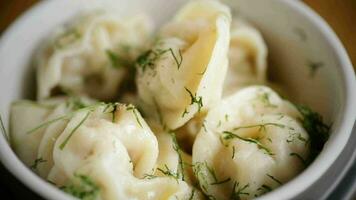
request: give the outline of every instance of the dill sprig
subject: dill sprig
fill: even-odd
[[[232,159],[234,159],[236,151],[235,148],[235,146],[232,146]]]
[[[0,116],[0,123],[1,131],[7,141],[9,141],[9,138],[7,137],[9,137],[5,128],[1,115]]]
[[[202,107],[203,107],[203,105],[202,96],[197,96],[196,92],[193,96],[193,93],[186,87],[184,87],[187,92],[188,92],[191,99],[190,105],[197,104],[198,108],[198,112],[200,112]]]
[[[180,48],[179,51],[179,57],[177,57],[174,53],[172,48],[168,48],[170,49],[152,49],[145,52],[138,57],[136,61],[136,66],[137,66],[142,69],[143,73],[145,71],[147,67],[153,69],[157,60],[161,58],[161,56],[168,52],[172,55],[173,58],[176,63],[178,69],[178,71],[182,63],[183,59]]]
[[[124,67],[128,67],[134,65],[129,60],[111,50],[107,50],[105,51],[107,56],[110,61],[112,67],[118,69]]]
[[[93,200],[97,199],[100,192],[100,189],[96,183],[89,177],[85,175],[74,174],[74,178],[75,178],[72,183],[66,186],[60,188],[60,189],[69,194],[73,195],[73,196],[83,200]]]
[[[281,128],[287,128],[291,130],[295,130],[294,129],[293,127],[287,127],[286,125],[277,123],[261,123],[263,124],[249,125],[245,126],[241,126],[233,128],[234,131],[237,131],[241,129],[257,128],[257,127],[259,128],[258,131],[266,131],[266,127],[269,126],[275,126]]]
[[[273,176],[269,174],[266,174],[266,176],[267,176],[280,185],[284,184],[279,180]]]
[[[325,124],[321,115],[313,111],[309,108],[307,106],[301,105],[296,105],[297,108],[303,117],[299,119],[301,121],[302,125],[309,135],[309,139],[311,146],[311,153],[309,161],[310,162],[314,159],[323,148],[324,144],[325,144],[329,137],[330,126]]]
[[[29,130],[28,132],[27,130],[27,134],[30,134],[38,130],[48,126],[51,124],[61,120],[68,119],[73,115],[63,115],[65,116],[61,116],[45,122],[36,127],[33,127],[35,128]]]
[[[62,151],[70,139],[76,131],[86,120],[89,116],[91,114],[92,110],[89,110],[81,121],[73,128],[66,139],[60,144],[61,145],[59,147]]]
[[[224,140],[228,140],[236,138],[242,140],[246,142],[252,143],[257,145],[258,148],[263,150],[269,155],[274,155],[270,149],[266,147],[257,140],[252,138],[245,138],[233,133],[228,131],[224,131],[222,134],[222,139]]]
[[[318,69],[324,66],[324,63],[322,62],[315,62],[309,61],[307,64],[308,68],[309,66],[310,73],[310,77],[314,77],[315,76]]]
[[[183,181],[185,180],[184,173],[184,165],[182,157],[182,151],[178,143],[176,136],[174,132],[170,132],[170,134],[172,138],[173,144],[173,146],[174,152],[175,150],[178,155],[179,162],[178,163],[178,169],[177,173],[178,177],[182,179]]]
[[[36,158],[34,161],[34,162],[30,167],[31,169],[36,170],[39,164],[46,162],[48,161],[46,160],[44,160],[41,156],[40,158]]]
[[[187,108],[185,108],[183,112],[181,117],[183,118],[186,114],[190,114],[189,113],[187,110]]]
[[[193,188],[192,191],[191,196],[190,194],[189,200],[193,200],[195,193],[196,190]]]
[[[143,178],[146,179],[150,179],[148,180],[153,179],[158,177],[158,176],[151,174],[144,174]]]
[[[180,177],[179,173],[176,173],[169,169],[169,168],[166,164],[164,165],[165,169],[158,168],[156,169],[162,173],[162,174],[167,176],[170,177],[171,177],[177,180],[177,182],[180,178]]]
[[[276,105],[271,103],[269,93],[265,92],[261,94],[259,94],[258,99],[267,107],[275,108],[279,106]]]
[[[132,111],[135,117],[137,122],[142,129],[143,127],[143,126],[139,118],[138,112],[136,108],[132,105],[131,104],[127,106],[126,109],[128,111]]]
[[[242,198],[239,196],[243,195],[247,195],[247,196],[251,194],[245,191],[249,186],[249,184],[244,185],[243,187],[239,187],[239,182],[235,181],[233,187],[230,197],[231,200],[239,200]]]
[[[293,156],[294,156],[298,158],[303,164],[305,167],[307,164],[307,163],[305,159],[300,155],[297,153],[293,152],[288,155]]]

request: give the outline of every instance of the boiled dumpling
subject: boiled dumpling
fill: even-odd
[[[131,76],[131,69],[136,58],[141,52],[145,46],[152,31],[152,26],[148,17],[139,15],[129,18],[122,18],[111,12],[98,12],[85,15],[69,27],[59,31],[54,37],[39,53],[36,60],[37,71],[38,99],[44,99],[62,92],[78,95],[85,94],[101,100],[111,100],[117,96],[123,81]]]
[[[232,23],[231,32],[231,37],[230,46],[228,54],[229,62],[228,72],[224,84],[224,96],[227,96],[246,86],[256,84],[265,84],[267,81],[267,48],[262,36],[259,31],[246,23],[242,20],[234,18]]]
[[[305,161],[308,157],[310,145],[308,141],[309,137],[307,133],[297,119],[301,116],[297,109],[290,103],[280,98],[277,94],[267,87],[261,86],[253,86],[241,90],[233,95],[222,100],[220,104],[210,110],[205,120],[204,125],[196,139],[193,148],[193,157],[194,171],[202,189],[206,195],[210,195],[220,200],[232,198],[249,199],[264,194],[288,181],[299,173],[305,166]]]
[[[148,123],[155,134],[157,138],[159,147],[159,154],[157,162],[155,176],[166,176],[165,171],[169,170],[175,176],[180,179],[185,181],[191,185],[196,185],[196,180],[193,174],[192,165],[192,159],[191,155],[187,154],[180,145],[177,140],[176,132],[171,131],[167,131],[162,128],[158,123],[152,121]]]
[[[42,139],[45,133],[45,129],[40,126],[44,121],[54,121],[49,126],[57,126],[58,121],[56,119],[62,116],[71,111],[76,109],[77,106],[73,104],[75,102],[71,99],[65,98],[56,98],[43,101],[37,102],[26,100],[17,101],[12,103],[10,113],[10,141],[13,148],[18,156],[27,166],[31,166],[35,164],[35,160],[39,159],[43,160],[43,158],[38,158],[37,153]],[[88,99],[84,99],[82,101],[89,104]]]
[[[159,38],[151,50],[140,56],[137,61],[138,71],[136,81],[141,105],[145,113],[149,113],[151,118],[155,118],[168,128],[175,129],[181,126],[194,116],[198,112],[208,109],[208,108],[221,99],[223,83],[227,68],[227,54],[230,37],[230,24],[231,18],[229,8],[217,1],[209,0],[198,0],[190,2],[181,9],[172,21],[164,26],[159,33]]]
[[[89,178],[97,186],[99,198],[106,199],[174,199],[176,196],[182,199],[188,199],[194,193],[194,189],[185,182],[181,180],[170,177],[152,177],[147,175],[154,173],[154,170],[158,155],[158,146],[156,138],[138,112],[133,106],[114,104],[112,105],[100,105],[96,107],[78,111],[71,119],[63,132],[56,141],[54,149],[54,166],[49,174],[48,179],[57,185],[67,187],[76,177],[84,176]],[[191,199],[199,199],[198,193]]]

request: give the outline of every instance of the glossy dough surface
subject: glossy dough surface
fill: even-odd
[[[297,106],[282,98],[273,90],[265,85],[275,85],[267,80],[267,48],[260,32],[240,18],[232,18],[230,8],[216,0],[194,0],[187,3],[153,36],[153,24],[147,16],[140,15],[124,18],[114,12],[100,11],[85,14],[58,30],[39,51],[36,57],[37,81],[37,101],[23,100],[13,102],[10,109],[10,140],[12,148],[24,164],[44,179],[66,192],[80,199],[91,200],[119,200],[123,199],[140,200],[252,199],[279,187],[293,178],[305,168],[316,152],[313,148],[318,131],[327,131],[329,127],[321,122],[321,116],[307,109]]]
[[[196,113],[207,109],[220,100],[222,93],[222,89],[227,67],[227,56],[230,34],[230,26],[231,18],[229,8],[216,1],[209,1],[200,0],[193,1],[183,7],[171,22],[165,25],[159,32],[159,39],[147,56],[150,63],[146,63],[142,62],[139,66],[138,75],[136,80],[138,89],[138,93],[145,113],[155,113],[157,118],[165,125],[169,128],[174,129],[180,127],[195,115]]]
[[[195,141],[193,148],[193,163],[195,167],[195,172],[202,189],[207,195],[211,195],[216,199],[228,199],[232,196],[238,197],[242,199],[249,199],[267,192],[275,188],[288,181],[302,170],[308,155],[309,148],[308,135],[297,119],[300,114],[294,106],[281,98],[269,88],[261,86],[254,86],[243,89],[231,96],[226,98],[217,106],[210,110],[205,120],[204,126],[200,131]]]
[[[36,61],[37,65],[38,99],[43,99],[55,95],[59,92],[66,92],[72,94],[80,95],[87,94],[92,97],[102,100],[111,100],[116,97],[121,85],[128,73],[127,67],[132,63],[141,52],[145,46],[153,29],[152,23],[147,16],[136,16],[123,19],[111,12],[106,12],[103,11],[84,15],[67,28],[63,30],[59,29],[53,38],[41,50],[38,54]]]

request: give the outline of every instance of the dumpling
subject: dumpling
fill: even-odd
[[[54,137],[64,129],[65,124],[62,123],[66,121],[65,115],[69,113],[93,103],[92,100],[85,98],[71,98],[61,97],[59,98],[54,98],[37,102],[25,100],[16,101],[12,103],[10,111],[10,142],[15,152],[22,161],[29,167],[33,168],[33,170],[37,170],[40,165],[37,165],[40,161],[44,163],[40,166],[46,165],[50,162],[47,158],[47,156],[43,157],[41,153],[38,156],[38,151],[41,152],[43,148],[42,144],[45,139],[49,144],[57,137]],[[45,149],[45,154],[49,156],[52,154]],[[50,123],[43,123],[48,122]]]
[[[240,19],[234,18],[232,22],[231,33],[231,37],[230,46],[228,54],[229,62],[228,72],[224,84],[224,96],[227,96],[246,86],[256,84],[265,84],[267,81],[267,48],[261,34],[257,30]]]
[[[194,171],[202,189],[205,194],[221,200],[230,198],[249,199],[259,196],[279,186],[288,181],[299,173],[305,166],[305,162],[308,157],[310,148],[309,137],[306,131],[297,119],[301,116],[297,109],[289,102],[281,99],[277,94],[267,87],[261,86],[253,86],[241,90],[233,95],[222,100],[220,104],[209,111],[204,123],[204,128],[201,129],[195,141],[193,148],[193,159]]]
[[[102,100],[111,100],[118,96],[118,93],[123,82],[131,78],[134,67],[133,63],[138,55],[144,50],[153,28],[151,22],[147,16],[140,15],[129,18],[122,18],[111,12],[98,12],[85,15],[77,20],[71,26],[59,31],[54,37],[39,53],[36,60],[37,72],[37,98],[42,99],[62,93],[68,93],[78,95],[88,95],[91,97]]]
[[[176,196],[182,199],[188,199],[194,193],[194,189],[185,182],[181,180],[170,177],[152,177],[147,175],[154,173],[156,163],[158,155],[158,146],[156,138],[136,109],[131,105],[111,104],[113,105],[101,105],[83,110],[77,112],[71,119],[63,132],[56,141],[54,148],[54,165],[47,179],[59,186],[68,187],[78,177],[84,176],[91,180],[97,187],[98,195],[102,199],[174,199]],[[199,199],[197,193],[192,199]]]
[[[144,113],[149,113],[151,118],[157,119],[164,125],[170,129],[175,129],[183,125],[197,113],[207,109],[221,99],[223,83],[226,74],[227,66],[227,54],[230,37],[230,30],[231,16],[229,8],[217,1],[209,0],[198,0],[196,1],[191,1],[182,8],[171,22],[165,25],[159,32],[159,39],[151,49],[137,59],[137,74],[136,81],[140,100]]]
[[[173,175],[182,180],[192,185],[196,185],[197,183],[195,178],[193,174],[192,165],[192,159],[191,155],[187,154],[180,145],[177,140],[176,132],[170,131],[165,131],[157,122],[150,121],[149,124],[152,130],[155,134],[157,138],[159,147],[159,154],[156,167],[155,176],[166,176],[165,171],[169,170]]]

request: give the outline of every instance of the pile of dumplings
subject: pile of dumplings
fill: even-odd
[[[148,16],[140,15],[123,18],[112,12],[102,11],[88,13],[74,20],[72,24],[58,29],[39,51],[36,57],[37,83],[37,101],[21,100],[14,102],[11,107],[10,126],[11,145],[18,156],[25,164],[41,177],[64,191],[81,199],[125,200],[130,199],[155,200],[174,199],[184,200],[205,199],[219,200],[232,199],[251,199],[262,195],[286,183],[303,170],[310,153],[310,137],[300,121],[303,116],[293,104],[282,98],[271,88],[266,76],[267,66],[267,48],[260,33],[246,22],[231,16],[230,8],[216,0],[194,0],[184,5],[170,21],[154,32],[153,24]]]

